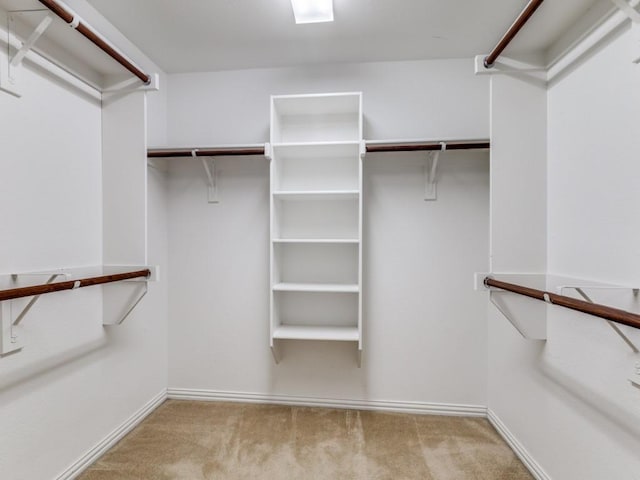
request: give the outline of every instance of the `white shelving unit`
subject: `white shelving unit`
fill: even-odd
[[[359,364],[362,350],[362,179],[362,93],[339,93],[335,94],[275,96],[271,98],[271,189],[270,193],[271,231],[271,265],[270,320],[271,346],[275,360],[279,361],[276,340],[344,341],[357,343]]]

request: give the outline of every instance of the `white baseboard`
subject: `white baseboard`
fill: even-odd
[[[163,390],[124,422],[75,462],[56,478],[56,480],[73,480],[134,428],[167,399],[167,390]]]
[[[542,468],[528,452],[524,447],[497,416],[492,410],[488,409],[487,412],[487,418],[489,421],[531,473],[537,480],[552,480]]]
[[[361,400],[350,400],[263,394],[192,389],[168,388],[167,395],[169,399],[183,400],[220,401],[265,404],[272,404],[311,407],[316,407],[383,411],[422,414],[460,416],[486,417],[487,411],[485,406],[395,401]]]

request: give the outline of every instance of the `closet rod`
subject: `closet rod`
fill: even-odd
[[[40,0],[38,1],[49,9],[99,48],[147,85],[151,84],[151,76],[145,73],[130,61],[113,46],[108,42],[102,38],[89,26],[81,20],[79,16],[75,16],[64,8],[60,3],[55,0]]]
[[[0,301],[2,301],[34,296],[66,290],[70,290],[85,287],[116,282],[143,277],[148,278],[151,274],[149,269],[135,271],[101,276],[68,281],[17,288],[5,290],[0,290]]]
[[[531,0],[517,18],[488,56],[484,60],[484,64],[485,68],[492,68],[498,58],[505,49],[516,36],[523,27],[533,15],[538,8],[542,4],[544,0]]]
[[[367,144],[366,149],[367,153],[384,152],[422,151],[432,151],[441,150],[444,143],[447,151],[451,150],[490,149],[490,141],[479,141],[477,142],[444,142],[436,143],[432,142],[426,143],[410,143],[412,142],[403,143],[397,142],[380,144],[378,143],[371,143]]]
[[[192,157],[195,151],[195,156],[213,157],[211,156],[228,156],[263,155],[265,154],[265,150],[264,146],[242,146],[240,147],[229,147],[193,149],[184,148],[182,149],[149,149],[147,153],[148,158],[167,158]]]
[[[365,142],[367,151],[371,153],[376,152],[419,151],[428,151],[441,150],[444,143],[447,150],[490,149],[490,141],[483,141],[465,142],[454,141],[448,142],[431,142],[426,143],[412,142],[387,142],[383,143],[373,142]],[[265,151],[264,146],[247,145],[249,146],[229,147],[191,148],[171,149],[148,149],[147,154],[148,158],[169,158],[192,157],[195,151],[195,156],[211,157],[212,156],[231,156],[264,155]]]
[[[563,307],[602,318],[614,322],[640,329],[640,315],[630,312],[599,304],[589,302],[562,295],[555,294],[515,284],[499,281],[486,276],[483,283],[487,287],[493,287],[497,288]]]

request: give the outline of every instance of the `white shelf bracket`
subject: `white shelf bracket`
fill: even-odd
[[[41,295],[38,295],[31,298],[31,299],[27,304],[17,316],[13,324],[15,326],[19,325],[19,324],[29,311],[39,299]],[[48,279],[45,283],[50,284],[60,276],[62,275],[67,276],[63,273],[53,273]]]
[[[479,272],[474,275],[475,291],[489,291],[489,300],[503,316],[507,319],[523,338],[530,340],[547,341],[547,307],[550,302],[547,298],[545,303],[532,300],[504,290],[486,286],[483,282],[485,278],[497,275],[506,281],[514,281],[518,283],[532,281],[540,283],[545,276],[541,274],[510,274]]]
[[[446,152],[446,142],[441,142],[441,150],[429,152],[427,154],[427,159],[424,167],[425,187],[425,192],[424,201],[432,201],[437,200],[437,177],[439,160],[440,154]]]
[[[147,294],[148,292],[148,282],[144,281],[141,285],[140,291],[134,298],[131,303],[129,307],[122,316],[113,323],[103,321],[103,326],[121,325],[133,311]]]
[[[547,83],[547,70],[546,65],[525,61],[518,60],[503,56],[498,59],[491,68],[485,67],[484,62],[487,55],[477,55],[474,60],[475,69],[475,75],[508,75],[515,76],[534,85],[542,87],[546,87]]]
[[[148,286],[149,282],[155,282],[159,281],[159,267],[148,265],[110,265],[108,266],[103,266],[103,273],[106,274],[116,273],[123,270],[133,270],[147,268],[150,270],[150,275],[145,278],[140,277],[119,282],[103,285],[103,294],[113,308],[103,311],[103,316],[102,323],[105,327],[121,325],[137,307],[148,292]]]
[[[207,176],[207,187],[208,203],[219,203],[218,191],[217,184],[217,178],[215,160],[214,158],[201,158],[202,162],[205,172]],[[197,148],[192,151],[192,157],[197,159]]]
[[[10,61],[10,79],[11,77],[11,71],[21,66],[23,59],[34,46],[37,41],[45,32],[51,24],[53,20],[53,13],[49,13],[41,21],[19,50]]]
[[[160,77],[158,73],[150,74],[150,83],[144,86],[137,77],[123,79],[119,76],[107,86],[102,89],[102,93],[114,93],[123,94],[141,91],[160,91]]]
[[[24,342],[20,334],[20,323],[38,300],[40,295],[32,297],[25,305],[25,299],[7,300],[0,303],[0,356],[16,352],[24,347]],[[67,276],[67,272],[59,271],[21,274],[14,274],[10,275],[10,283],[13,288],[19,287],[18,283],[19,277],[32,276],[39,277],[44,276],[48,277],[47,284],[51,283],[59,276]],[[14,310],[19,312],[14,319]]]
[[[271,161],[272,159],[272,151],[271,144],[269,143],[265,143],[264,148],[264,155],[267,160]]]
[[[272,355],[276,364],[279,364],[281,359],[281,358],[274,342],[270,347]]]
[[[618,326],[617,324],[609,320],[605,320],[607,323],[614,331],[629,347],[635,354],[640,353],[640,350],[636,346],[625,334]],[[586,294],[583,288],[590,288],[586,286],[584,287],[578,286],[563,286],[558,289],[562,295],[564,289],[572,289],[576,291],[584,300],[590,303],[594,303],[592,299]],[[634,296],[638,296],[638,289],[632,289]],[[608,287],[610,289],[617,288],[619,287]]]
[[[11,301],[0,302],[0,356],[2,356],[21,350],[24,345],[22,340],[19,335],[18,328],[14,323],[12,317],[12,305]]]
[[[23,60],[38,40],[46,31],[54,20],[54,14],[50,12],[41,20],[32,33],[12,57],[10,56],[12,31],[12,24],[14,21],[14,17],[11,11],[8,16],[7,41],[7,51],[2,54],[0,70],[0,89],[15,96],[20,97],[21,95],[18,89],[19,79]]]

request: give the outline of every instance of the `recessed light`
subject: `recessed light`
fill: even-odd
[[[296,24],[330,22],[334,20],[333,9],[333,0],[291,0],[295,18]]]

